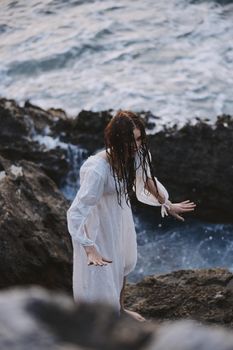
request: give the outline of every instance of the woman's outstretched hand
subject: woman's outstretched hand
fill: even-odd
[[[100,255],[95,246],[84,246],[84,248],[86,252],[88,261],[88,265],[103,266],[107,265],[108,263],[112,263],[112,260],[107,259]]]
[[[187,213],[185,212],[190,212],[194,210],[196,206],[197,205],[189,200],[187,200],[182,202],[176,203],[171,203],[170,201],[169,205],[170,209],[167,210],[170,215],[178,219],[179,220],[184,221],[184,218],[179,214]]]

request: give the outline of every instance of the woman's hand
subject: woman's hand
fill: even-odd
[[[84,246],[84,248],[86,252],[88,260],[88,265],[103,266],[107,265],[108,263],[112,263],[112,261],[108,259],[107,259],[100,255],[95,246]]]
[[[195,209],[196,205],[195,203],[191,202],[189,201],[191,200],[187,200],[179,203],[171,203],[171,202],[168,204],[170,209],[167,209],[168,213],[172,216],[178,219],[179,220],[184,221],[184,219],[180,214],[193,211]]]

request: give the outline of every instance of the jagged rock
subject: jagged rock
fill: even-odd
[[[38,107],[33,106],[26,103],[26,108],[19,107],[14,100],[0,99],[0,155],[6,158],[14,161],[23,159],[31,161],[39,165],[41,169],[59,185],[63,182],[66,175],[69,169],[69,165],[67,159],[67,150],[58,146],[54,149],[48,149],[42,144],[38,143],[38,135],[42,136],[49,134],[49,130],[55,124],[57,119],[53,117],[53,114],[47,112]]]
[[[177,271],[167,274],[155,276],[146,276],[143,280],[136,284],[127,284],[126,299],[128,307],[129,307],[145,316],[158,321],[184,319],[194,319],[201,322],[208,323],[223,324],[233,327],[233,274],[227,270],[218,268],[218,269],[184,270]]]
[[[112,116],[109,111],[97,112],[81,111],[77,117],[74,121],[74,125],[73,129],[72,140],[76,140],[81,146],[87,148],[90,154],[98,149],[104,147],[104,129],[110,120]]]
[[[39,284],[50,288],[61,289],[71,291],[72,250],[66,222],[66,211],[68,207],[68,203],[63,197],[53,181],[42,172],[37,165],[24,160],[13,163],[0,156],[0,205],[0,233],[1,237],[0,244],[0,288],[14,285],[35,284]]]
[[[80,350],[84,349],[103,350],[225,350],[233,350],[233,336],[231,331],[222,328],[201,326],[192,321],[185,321],[165,323],[159,326],[151,322],[140,323],[126,316],[119,317],[116,311],[108,305],[100,304],[74,304],[70,298],[63,294],[52,293],[40,288],[33,288],[27,289],[11,289],[0,293],[0,306],[1,310],[0,317],[0,345],[1,349],[18,350],[38,350],[42,349],[61,350]]]
[[[215,222],[232,222],[233,218],[232,212],[233,202],[233,152],[233,118],[229,116],[221,116],[213,126],[201,120],[195,125],[186,124],[183,128],[179,129],[175,127],[167,128],[154,135],[149,135],[149,141],[156,175],[169,191],[172,201],[177,201],[189,199],[197,203],[194,217]],[[20,107],[12,100],[0,99],[0,154],[9,159],[15,160],[24,159],[37,163],[57,184],[61,188],[72,165],[69,161],[69,147],[55,147],[50,150],[37,142],[39,135],[43,135],[87,149],[86,157],[104,145],[103,134],[104,129],[111,117],[112,111],[97,112],[83,111],[74,119],[68,118],[63,110],[50,109],[46,111],[27,102],[24,107]],[[158,119],[149,112],[142,112],[141,114],[145,121],[147,128],[151,129]],[[154,208],[146,207],[136,202],[136,207],[154,215]]]
[[[202,219],[217,222],[232,222],[233,218],[233,180],[233,118],[229,116],[219,117],[213,128],[204,122],[200,121],[194,126],[188,125],[179,130],[175,129],[166,130],[150,137],[151,150],[157,175],[169,190],[171,198],[175,201],[183,200],[187,198],[196,202],[197,206],[195,216]]]

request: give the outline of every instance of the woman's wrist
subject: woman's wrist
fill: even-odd
[[[91,246],[83,246],[85,250],[86,254],[88,254],[93,253],[96,249],[94,245],[89,245]]]
[[[172,204],[167,198],[164,202],[164,203],[161,204],[161,216],[163,217],[168,216],[168,212],[169,214],[172,206]]]
[[[165,196],[160,194],[159,192],[157,198],[157,199],[160,204],[162,205],[166,203],[166,197]]]

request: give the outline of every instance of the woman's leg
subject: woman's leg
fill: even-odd
[[[139,314],[136,312],[128,310],[124,308],[124,292],[126,281],[126,277],[124,277],[122,291],[121,289],[120,297],[120,301],[121,313],[125,313],[127,314],[138,321],[142,322],[145,321],[145,318],[144,318]]]

